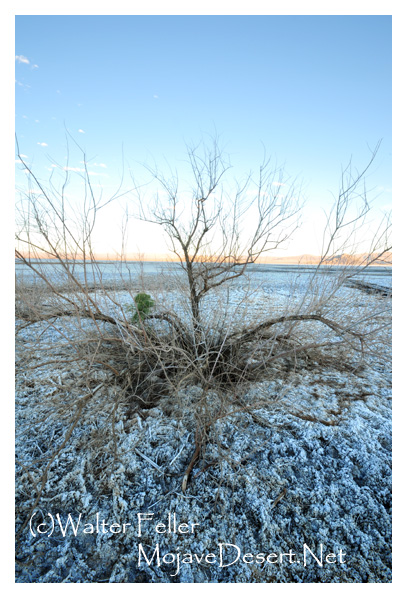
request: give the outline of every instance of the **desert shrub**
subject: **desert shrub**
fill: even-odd
[[[104,282],[92,245],[93,227],[100,207],[92,193],[85,193],[82,218],[76,230],[75,207],[71,219],[63,185],[59,195],[54,184],[47,191],[20,153],[19,159],[29,175],[28,192],[18,206],[17,257],[43,285],[47,292],[40,303],[27,288],[18,293],[20,329],[42,322],[59,333],[65,351],[52,347],[48,364],[76,362],[76,394],[66,385],[66,399],[59,407],[58,418],[67,424],[67,436],[59,449],[52,453],[42,476],[40,488],[23,528],[37,505],[51,466],[81,418],[104,416],[115,446],[117,410],[125,413],[124,421],[131,422],[134,416],[163,402],[170,414],[191,419],[195,427],[195,449],[181,485],[185,489],[191,468],[202,452],[213,423],[236,411],[250,411],[258,407],[244,402],[242,389],[248,382],[272,376],[277,369],[294,370],[302,358],[328,356],[339,347],[348,351],[351,362],[382,351],[380,333],[389,327],[387,305],[375,313],[346,304],[342,298],[339,310],[335,295],[352,276],[360,273],[389,251],[387,221],[373,233],[369,252],[352,256],[350,246],[370,210],[365,193],[362,175],[343,172],[341,189],[330,213],[322,257],[297,301],[290,301],[284,310],[269,310],[255,318],[247,319],[237,313],[227,291],[217,308],[207,304],[221,289],[225,290],[265,253],[279,247],[295,228],[299,207],[294,198],[296,189],[286,180],[279,182],[279,170],[269,169],[268,162],[261,165],[258,182],[250,178],[225,200],[220,183],[230,166],[224,161],[216,144],[200,156],[196,147],[189,151],[193,185],[190,210],[179,202],[177,183],[152,173],[169,197],[156,194],[157,202],[135,201],[139,219],[155,223],[164,230],[179,261],[182,274],[179,311],[157,304],[149,293],[138,293],[133,299],[131,317],[126,310],[126,304]],[[194,386],[199,392],[182,409],[175,399],[181,391]],[[42,259],[44,255],[59,267],[64,279],[63,285],[58,285]],[[335,257],[345,256],[349,256],[326,277],[320,274]],[[30,362],[30,368],[44,367],[45,359]],[[107,452],[107,438],[103,433],[98,441]],[[249,303],[249,295],[243,295],[242,304]],[[115,389],[115,399],[104,390]],[[92,187],[89,178],[85,175],[85,186]],[[64,379],[60,377],[56,383],[62,388]],[[100,383],[101,369],[106,375]],[[39,193],[31,191],[37,184]],[[221,193],[213,194],[218,185]]]
[[[134,322],[144,321],[147,316],[150,312],[155,302],[149,294],[143,293],[138,293],[134,298],[135,307],[134,308],[134,312],[131,319],[133,323]]]

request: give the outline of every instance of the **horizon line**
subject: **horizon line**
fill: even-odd
[[[112,257],[110,254],[96,254],[91,258],[86,256],[85,261],[89,262],[93,260],[100,262],[104,261],[107,262],[160,262],[179,263],[183,261],[170,255],[166,254],[131,254],[123,256],[117,255]],[[312,265],[317,264],[322,260],[321,256],[309,254],[302,254],[294,256],[266,256],[247,264],[308,264]],[[360,262],[365,259],[368,255],[367,253],[355,254],[357,255],[343,254],[323,260],[327,264],[355,264]],[[24,260],[48,260],[51,262],[58,261],[58,258],[52,257],[46,254],[33,256],[21,252]],[[376,266],[392,266],[392,251],[384,253],[384,258],[375,258],[373,262],[378,262]],[[75,257],[72,258],[66,257],[64,259],[71,260],[75,260]],[[78,263],[82,262],[83,258],[76,259]],[[24,261],[20,258],[16,258],[16,262]]]

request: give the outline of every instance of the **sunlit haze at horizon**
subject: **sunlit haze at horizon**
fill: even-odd
[[[319,255],[324,216],[337,192],[342,170],[351,159],[355,169],[364,170],[379,139],[382,143],[367,177],[367,188],[374,207],[374,224],[391,205],[391,16],[339,16],[16,16],[16,133],[21,156],[43,184],[56,183],[68,174],[70,178],[65,197],[74,204],[82,200],[83,156],[78,146],[85,151],[88,171],[96,196],[107,199],[121,187],[120,193],[143,184],[144,202],[150,202],[154,191],[144,164],[156,165],[166,173],[177,170],[184,184],[182,197],[187,199],[186,143],[196,143],[217,134],[233,168],[230,175],[241,180],[261,163],[265,153],[299,183],[296,192],[305,203],[303,223],[291,241],[273,254],[277,256]],[[126,204],[132,217],[131,193],[102,209],[95,235],[95,252],[102,257],[120,250]],[[127,234],[129,255],[143,254],[146,259],[162,259],[168,248],[157,226],[129,220]],[[31,189],[21,165],[16,157],[18,191]]]

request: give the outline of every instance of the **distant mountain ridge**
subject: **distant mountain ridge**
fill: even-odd
[[[258,264],[305,265],[312,265],[319,264],[321,260],[319,256],[308,254],[298,256],[280,257],[265,257],[257,261]],[[325,259],[323,263],[329,265],[356,265],[360,264],[363,265],[369,254],[360,254],[354,255],[344,254],[340,254],[335,256]],[[138,256],[130,255],[125,258],[130,262],[179,262],[171,257],[161,254],[150,255],[145,253],[142,257]],[[392,252],[386,252],[379,258],[370,263],[374,266],[392,266]],[[101,254],[93,257],[98,261],[118,261],[119,259],[117,255],[111,258],[110,256]],[[53,262],[47,255],[42,256],[38,255],[34,261],[38,259]]]
[[[311,265],[320,263],[321,259],[319,256],[305,254],[300,256],[267,258],[260,261],[259,263],[280,264],[286,264],[290,265],[295,264],[311,264]],[[358,254],[354,255],[346,254],[340,254],[326,259],[322,262],[325,264],[349,265],[363,264],[369,255],[367,254]],[[372,261],[371,264],[377,266],[392,266],[392,252],[386,252],[379,258]]]

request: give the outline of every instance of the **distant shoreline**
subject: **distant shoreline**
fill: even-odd
[[[314,262],[310,261],[306,262],[289,258],[287,261],[257,262],[248,264],[248,268],[269,266],[278,267],[292,266],[304,268],[317,266],[319,261]],[[179,265],[180,261],[168,260],[116,260],[97,259],[93,260],[86,260],[84,264],[90,264],[94,263],[101,264],[151,264],[170,264]],[[332,263],[323,263],[320,268],[345,267],[365,266],[357,263]],[[59,264],[59,259],[40,259],[38,258],[30,261],[30,264]],[[392,268],[392,263],[374,262],[364,268]],[[83,260],[66,260],[69,263],[83,264]],[[16,259],[14,264],[25,264],[24,260]]]

